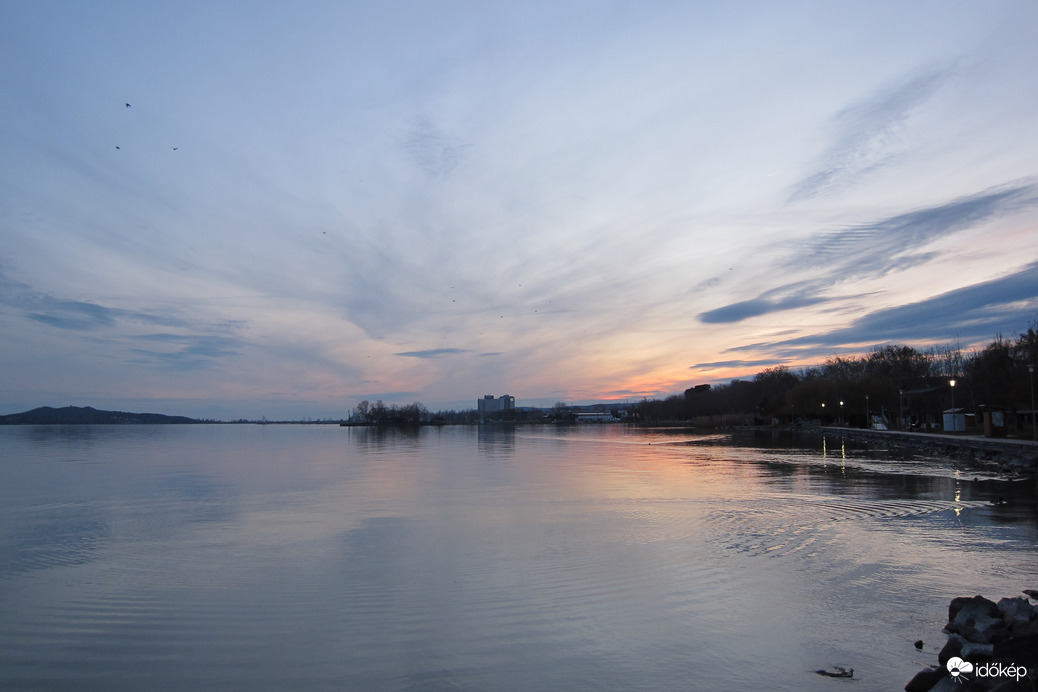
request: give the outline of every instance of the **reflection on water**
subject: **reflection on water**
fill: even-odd
[[[489,423],[478,427],[478,439],[480,455],[488,458],[497,456],[510,457],[515,449],[516,429],[514,425]]]
[[[905,459],[829,439],[815,444],[777,435],[695,436],[680,430],[634,430],[618,426],[435,428],[408,431],[308,426],[0,427],[0,677],[4,689],[400,690],[573,689],[742,689],[763,683],[777,690],[829,690],[834,682],[815,675],[813,669],[844,664],[870,689],[899,689],[920,668],[937,660],[932,646],[916,652],[914,640],[938,642],[949,598],[979,593],[998,598],[1032,586],[1038,530],[1034,483],[984,480],[980,469],[933,460]]]

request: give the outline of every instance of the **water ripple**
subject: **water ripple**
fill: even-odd
[[[765,497],[718,509],[711,513],[708,520],[725,549],[745,554],[778,557],[801,554],[806,557],[817,557],[830,546],[842,540],[839,524],[843,522],[867,522],[926,515],[941,512],[956,513],[968,508],[984,507],[986,503],[975,501],[911,500],[878,500],[847,498],[815,498],[804,496],[787,495],[780,497]]]

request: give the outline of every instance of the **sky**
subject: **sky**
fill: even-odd
[[[512,394],[520,406],[669,396],[696,384],[725,382],[777,366],[800,367],[890,344],[976,346],[1023,332],[1038,319],[1038,4],[1032,0],[785,2],[438,1],[0,2],[0,414],[66,404],[222,419],[340,417],[361,400],[469,409],[482,394]]]

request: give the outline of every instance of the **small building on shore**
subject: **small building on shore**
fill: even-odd
[[[965,409],[961,408],[946,409],[943,413],[943,428],[944,432],[965,432],[967,423]]]
[[[576,418],[577,422],[588,423],[593,423],[616,422],[618,419],[614,417],[613,412],[592,411],[587,412],[576,412]]]

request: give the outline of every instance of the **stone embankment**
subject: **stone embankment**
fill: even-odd
[[[999,470],[1002,474],[1010,477],[1031,476],[1038,474],[1038,443],[1029,440],[994,438],[966,435],[915,433],[832,427],[798,428],[800,434],[839,436],[844,439],[868,445],[879,444],[892,453],[903,455],[916,455],[986,463]]]
[[[1004,598],[996,603],[979,595],[971,598],[961,597],[953,599],[949,606],[949,620],[944,630],[948,635],[947,642],[938,654],[938,664],[918,672],[905,687],[906,692],[983,692],[1035,692],[1038,688],[1038,607],[1031,604],[1027,598]],[[1023,592],[1033,598],[1038,596],[1038,591]]]

